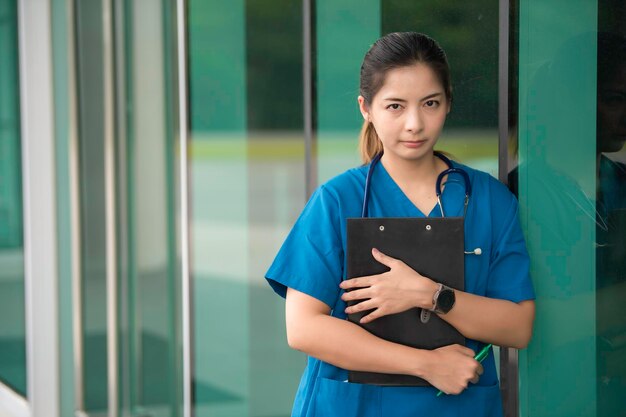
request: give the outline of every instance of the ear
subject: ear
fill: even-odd
[[[364,96],[359,95],[357,101],[358,101],[359,109],[365,121],[370,121],[370,116],[369,107],[365,100]]]
[[[446,103],[447,107],[446,114],[449,114],[451,110],[451,103],[452,105],[451,101],[447,100],[447,105]]]

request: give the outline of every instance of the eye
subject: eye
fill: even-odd
[[[435,100],[429,100],[425,102],[425,106],[431,108],[437,108],[439,105],[440,104],[439,101]]]
[[[389,104],[386,108],[387,109],[393,110],[397,110],[401,108],[401,105],[397,103],[391,103],[393,104]]]

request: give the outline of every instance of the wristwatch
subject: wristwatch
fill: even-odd
[[[449,312],[453,307],[455,303],[455,293],[453,289],[442,284],[439,284],[439,288],[437,290],[434,294],[433,299],[433,308],[430,310],[440,314],[445,314]]]

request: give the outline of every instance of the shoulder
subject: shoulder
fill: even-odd
[[[622,178],[626,177],[626,165],[620,161],[616,161],[607,157],[606,155],[602,154],[600,159],[601,163],[601,169],[607,169],[613,172],[615,176]]]

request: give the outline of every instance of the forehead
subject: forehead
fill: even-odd
[[[390,94],[397,96],[416,97],[421,97],[435,93],[444,92],[443,87],[436,73],[427,65],[419,63],[409,66],[405,66],[392,69],[387,72],[382,86],[377,95],[384,99],[384,97]]]

